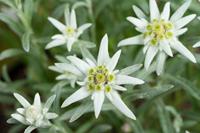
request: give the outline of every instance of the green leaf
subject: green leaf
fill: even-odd
[[[88,130],[92,128],[90,127],[92,127],[94,122],[96,122],[94,120],[92,121],[90,120],[82,124],[81,125],[76,131],[76,133],[88,133]]]
[[[24,12],[26,17],[29,21],[30,24],[33,14],[34,10],[34,4],[33,0],[25,0],[24,3]]]
[[[183,120],[181,116],[176,110],[174,107],[170,106],[166,106],[166,110],[172,114],[175,118],[174,117],[173,125],[175,129],[176,133],[179,133],[183,125]]]
[[[72,7],[72,9],[75,9],[79,7],[85,7],[83,6],[87,7],[87,3],[85,2],[80,2],[78,1],[75,3],[74,4]]]
[[[77,44],[79,47],[92,48],[96,47],[96,44],[92,42],[89,41],[79,40],[77,41],[76,41],[74,45],[76,46]]]
[[[83,47],[80,47],[81,52],[83,57],[86,59],[87,58],[93,61],[93,62],[97,62],[96,61],[94,57],[87,48]]]
[[[13,7],[11,8],[15,8],[15,4],[12,2],[15,0],[0,0],[0,2],[1,2],[7,5],[8,6]]]
[[[79,119],[83,114],[82,113],[80,117],[78,114],[74,114],[74,112],[76,112],[77,109],[82,108],[86,108],[88,107],[83,104],[81,104],[81,105],[72,109],[68,111],[62,115],[61,115],[59,119],[62,121],[65,120],[69,119],[74,115],[74,118],[73,119],[77,117],[78,115]],[[109,103],[104,103],[103,108],[102,106],[102,111],[106,111],[111,110],[113,109],[113,105],[112,105]],[[84,112],[84,115],[86,113],[93,112],[94,111],[93,107],[89,108],[87,111],[87,108]],[[86,102],[90,102],[88,104],[92,102],[90,101],[86,101],[88,100],[84,101],[84,103]],[[85,107],[80,107],[80,106],[84,106]]]
[[[21,29],[23,29],[21,24],[20,24],[15,20],[11,18],[6,14],[4,13],[0,13],[0,20],[7,24],[11,29],[13,31],[19,36],[21,36],[23,32],[23,30]]]
[[[99,124],[101,125],[96,125],[92,130],[91,129],[89,133],[101,133],[110,132],[112,128],[111,125],[105,124]]]
[[[142,64],[136,64],[125,68],[121,70],[120,69],[120,74],[128,75],[134,73],[134,72],[139,70],[142,66]]]
[[[24,52],[18,49],[6,49],[8,50],[4,50],[4,51],[0,53],[0,61],[11,57],[14,57],[23,53]]]
[[[140,122],[138,120],[134,121],[130,121],[129,119],[129,122],[134,131],[134,133],[145,133]]]
[[[7,82],[11,82],[11,80],[8,73],[7,68],[7,66],[5,64],[2,68],[2,75],[3,79]]]
[[[166,111],[165,106],[162,100],[160,99],[156,101],[156,106],[157,110],[158,114],[157,112],[159,118],[163,133],[175,133],[173,128],[172,123],[170,119],[169,113]]]
[[[30,48],[30,44],[31,40],[30,41],[31,37],[31,33],[29,32],[25,33],[24,33],[22,37],[22,43],[23,49],[27,52],[29,52]]]
[[[171,90],[173,90],[171,89],[175,86],[171,85],[159,85],[153,88],[151,87],[149,87],[137,90],[135,90],[128,92],[128,94],[124,97],[128,98],[133,99],[150,99],[157,98],[164,94],[165,94]]]
[[[81,106],[78,107],[75,112],[72,116],[70,120],[70,122],[73,122],[82,116],[82,115],[90,110],[91,107],[92,109],[92,103],[90,102],[86,103],[85,105],[85,103]]]
[[[200,90],[190,81],[186,79],[181,77],[177,77],[173,75],[168,74],[164,74],[166,75],[163,75],[163,78],[169,79],[172,83],[173,82],[178,85],[182,87],[182,89],[183,89],[190,94],[190,95],[198,100],[200,100]]]

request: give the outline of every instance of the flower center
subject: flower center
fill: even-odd
[[[25,116],[26,118],[32,120],[32,121],[36,121],[40,115],[40,111],[34,106],[33,105],[31,106],[26,109]]]
[[[73,36],[74,36],[74,35],[76,31],[77,30],[70,26],[67,26],[66,31],[67,36],[71,36],[69,37]]]
[[[146,32],[144,34],[144,38],[150,37],[151,38],[150,43],[152,45],[157,45],[159,41],[166,39],[171,39],[173,36],[174,35],[172,31],[173,29],[173,24],[171,22],[167,21],[163,20],[165,19],[157,20],[159,19],[154,19],[153,21],[146,26]]]
[[[114,74],[110,74],[108,69],[104,66],[103,65],[99,66],[89,69],[87,79],[88,83],[87,81],[87,86],[88,90],[93,91],[98,91],[103,89],[104,88],[106,92],[110,92],[111,91],[111,87],[108,84],[114,80],[115,79],[115,75]]]

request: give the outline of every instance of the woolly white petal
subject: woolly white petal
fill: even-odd
[[[104,91],[102,90],[103,91],[95,92],[94,93],[94,100],[93,98],[94,102],[94,108],[95,116],[97,119],[99,115],[103,104],[105,95],[104,96]]]
[[[55,40],[55,39],[60,40],[64,40],[66,38],[61,34],[57,34],[51,37],[51,38]]]
[[[87,88],[82,88],[84,87],[81,88],[67,98],[63,103],[61,107],[62,108],[63,108],[67,106],[68,106],[73,103],[81,100],[89,96],[91,94],[85,89]]]
[[[109,58],[108,47],[108,38],[107,34],[105,34],[101,41],[98,55],[97,63],[98,65],[102,65],[106,64],[110,57]]]
[[[45,49],[49,49],[55,47],[62,45],[66,42],[64,39],[60,40],[61,39],[57,39],[52,41],[46,45]]]
[[[91,67],[95,67],[96,66],[94,62],[88,58],[85,59],[86,61],[90,66]]]
[[[119,58],[121,54],[121,50],[119,50],[119,52],[118,50],[110,60],[107,65],[106,65],[109,71],[112,72],[115,68],[118,62]]]
[[[121,70],[120,69],[120,74],[124,75],[128,75],[133,73],[139,70],[142,66],[142,64],[136,64],[125,68]]]
[[[108,97],[108,98],[115,107],[121,112],[128,117],[132,119],[136,120],[136,117],[135,116],[130,109],[126,106],[117,92],[113,90],[113,91],[110,92],[112,98]]]
[[[151,21],[154,19],[158,19],[160,15],[160,13],[157,5],[156,0],[149,0],[150,4],[149,2],[150,8],[150,15]]]
[[[78,28],[78,31],[77,36],[79,37],[84,31],[90,27],[91,27],[92,24],[91,23],[87,23],[82,25]]]
[[[173,55],[173,54],[168,41],[162,41],[160,44],[161,47],[166,53],[167,54],[172,57]]]
[[[170,14],[170,2],[167,2],[165,5],[163,10],[161,14],[161,18],[165,20],[169,20]]]
[[[59,116],[55,113],[48,113],[45,115],[47,119],[54,119]]]
[[[148,69],[154,58],[158,51],[158,48],[154,46],[150,46],[148,49],[146,54],[145,61],[144,65],[146,69]]]
[[[71,64],[65,63],[55,63],[55,65],[58,69],[62,70],[62,74],[64,72],[69,72],[74,74],[78,76],[82,76],[82,74],[80,70],[78,68]]]
[[[70,24],[75,30],[77,27],[76,14],[74,9],[72,10],[70,16],[71,14],[70,19]]]
[[[16,93],[14,93],[14,96],[24,108],[26,108],[30,106],[31,106],[29,102],[23,97],[20,95]]]
[[[200,47],[200,41],[198,42],[197,43],[193,45],[193,49],[194,48]]]
[[[81,72],[86,73],[87,73],[87,72],[89,69],[90,68],[88,64],[84,61],[74,56],[68,56],[67,59],[71,61],[73,65],[74,64]]]
[[[142,28],[146,27],[147,24],[146,21],[143,21],[137,18],[133,17],[127,17],[127,20],[137,27],[140,28]]]
[[[69,26],[70,24],[70,14],[69,7],[67,7],[66,9],[65,7],[64,16],[66,25]]]
[[[121,86],[117,85],[112,85],[112,88],[116,89],[114,90],[122,91],[126,91],[127,89]]]
[[[18,107],[17,112],[23,115],[25,111],[25,109],[23,108],[19,108]]]
[[[146,16],[141,9],[140,10],[137,6],[133,5],[133,9],[135,13],[138,18],[146,18]]]
[[[189,7],[191,3],[192,0],[186,0],[186,2],[176,10],[176,12],[171,16],[170,20],[174,22],[175,22],[181,18]]]
[[[51,17],[48,17],[48,20],[61,32],[63,32],[65,30],[66,26],[57,20]]]
[[[26,121],[24,117],[22,115],[18,114],[14,113],[16,114],[12,114],[11,117],[20,122],[21,122],[21,123],[26,125]]]
[[[163,71],[166,58],[166,54],[164,52],[160,52],[158,56],[157,62],[157,66],[156,71],[157,75],[160,75]]]
[[[116,75],[116,79],[115,83],[118,85],[126,84],[130,84],[135,85],[142,84],[145,82],[143,80],[136,78],[125,75]]]
[[[49,109],[53,103],[56,97],[56,95],[52,95],[52,96],[48,98],[48,99],[44,105],[44,109],[45,109],[47,113]]]
[[[142,34],[140,35],[128,38],[123,40],[118,43],[118,47],[122,46],[131,45],[143,45],[144,43],[144,37]]]
[[[175,36],[179,36],[185,33],[186,31],[187,33],[188,28],[182,28],[184,29],[180,29],[175,32]]]
[[[33,105],[40,109],[41,107],[41,101],[39,93],[36,93],[34,100],[34,101]]]
[[[75,38],[68,38],[67,41],[67,48],[70,53],[72,46],[76,40]]]
[[[33,126],[29,126],[25,129],[24,133],[30,133],[37,128]]]
[[[191,14],[193,15],[189,15],[180,19],[174,23],[175,27],[178,29],[182,28],[183,27],[193,20],[196,16],[195,14]]]
[[[145,45],[143,48],[143,53],[145,54],[148,49],[150,46],[149,45]]]
[[[190,60],[194,63],[196,63],[196,60],[194,56],[181,42],[177,40],[176,42],[175,40],[175,42],[171,44],[171,47],[176,50]]]

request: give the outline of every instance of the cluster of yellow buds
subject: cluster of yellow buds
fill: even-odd
[[[151,22],[153,23],[151,23],[146,26],[146,30],[147,30],[144,34],[145,39],[147,37],[151,37],[152,39],[150,41],[152,45],[157,45],[159,41],[162,41],[164,39],[171,39],[173,36],[173,31],[172,33],[173,28],[173,24],[170,22],[165,21],[164,19],[158,20],[159,19],[155,19]]]
[[[102,88],[106,88],[105,89],[106,92],[110,92],[111,88],[109,85],[109,83],[113,81],[115,79],[115,75],[114,74],[110,74],[108,69],[104,66],[102,65],[100,66],[99,66],[89,69],[87,78],[88,84],[88,90],[92,91],[96,90],[97,91],[102,90]]]
[[[75,29],[71,26],[67,26],[66,29],[66,35],[70,37],[73,36],[75,35],[73,34],[75,34],[77,29]]]

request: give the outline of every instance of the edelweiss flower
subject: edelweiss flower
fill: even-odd
[[[72,68],[67,70],[71,73],[78,76],[80,80],[77,83],[82,87],[66,99],[62,105],[62,107],[64,107],[68,106],[73,103],[83,99],[89,96],[91,96],[92,101],[93,99],[95,116],[97,118],[99,115],[104,101],[105,95],[110,101],[113,105],[128,117],[134,119],[136,119],[134,115],[129,108],[125,105],[117,91],[124,91],[127,89],[119,85],[129,84],[133,85],[142,84],[144,83],[144,81],[137,78],[131,77],[127,75],[130,74],[127,70],[132,68],[129,67],[123,71],[114,70],[116,66],[121,53],[121,50],[115,53],[113,57],[111,58],[109,57],[108,48],[108,38],[106,34],[102,39],[98,55],[98,57],[97,61],[93,61],[87,58],[86,59],[85,61],[78,58],[79,57],[72,56],[68,56],[67,59],[71,62],[71,66],[75,66]],[[133,66],[135,70],[139,67],[138,64],[137,66]]]
[[[20,95],[16,93],[14,93],[15,98],[16,98],[23,107],[24,108],[19,108],[17,109],[17,113],[12,114],[10,120],[9,118],[8,123],[15,123],[16,121],[20,122],[25,125],[29,125],[25,130],[25,132],[23,133],[29,133],[35,129],[39,127],[45,128],[46,127],[50,126],[51,124],[49,120],[57,117],[57,114],[48,112],[56,96],[55,95],[50,97],[44,105],[44,107],[42,104],[40,100],[40,96],[38,93],[35,95],[34,102],[32,105],[23,97]]]
[[[200,41],[198,42],[192,46],[195,48],[200,47]],[[200,20],[200,17],[197,18]]]
[[[91,26],[91,24],[89,23],[84,24],[78,28],[77,27],[76,17],[75,10],[72,10],[70,14],[68,9],[65,13],[65,21],[66,25],[63,24],[57,20],[53,18],[49,17],[48,20],[63,34],[57,34],[52,37],[53,41],[51,41],[48,45],[47,43],[46,49],[47,49],[58,46],[62,45],[67,44],[67,47],[68,51],[71,51],[72,45],[77,41],[79,37],[84,31],[85,30]]]
[[[150,21],[147,21],[145,15],[140,9],[133,5],[133,9],[135,13],[138,18],[132,17],[127,17],[128,22],[129,21],[136,26],[136,30],[142,33],[140,35],[123,40],[119,42],[118,46],[122,46],[131,45],[141,44],[144,45],[143,52],[145,54],[146,54],[144,65],[146,69],[148,69],[156,55],[158,54],[156,71],[159,76],[162,72],[164,66],[165,60],[167,55],[172,57],[173,55],[171,48],[177,51],[186,57],[193,62],[196,63],[196,60],[192,53],[179,41],[178,37],[183,34],[187,31],[187,28],[184,28],[184,26],[194,19],[196,15],[194,14],[183,17],[184,14],[188,8],[191,2],[191,0],[187,0],[170,18],[170,3],[168,2],[166,3],[162,12],[163,13],[160,13],[157,5],[155,0],[150,0]]]

